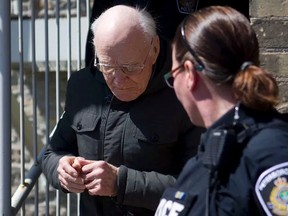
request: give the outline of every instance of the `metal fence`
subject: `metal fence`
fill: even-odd
[[[86,39],[89,23],[91,0],[14,0],[10,1],[2,1],[0,9],[0,192],[0,215],[79,215],[79,197],[72,194],[67,195],[52,188],[41,173],[40,163],[44,146],[49,140],[50,135],[63,110],[63,101],[66,82],[72,72],[79,69],[83,66]]]

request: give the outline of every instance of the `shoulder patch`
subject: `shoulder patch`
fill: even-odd
[[[176,0],[178,8],[178,11],[181,13],[185,14],[189,14],[197,10],[198,6],[198,4],[199,0]]]
[[[257,197],[261,205],[265,212],[269,216],[288,216],[288,161],[274,166],[268,169],[261,174],[256,182],[255,189]]]

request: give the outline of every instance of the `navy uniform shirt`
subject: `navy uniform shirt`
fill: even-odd
[[[246,130],[243,134],[240,129],[237,133],[238,144],[234,136],[222,136],[222,138],[214,138],[221,133],[216,128],[226,128],[226,124],[231,125],[233,121],[234,110],[232,110],[215,123],[205,134],[202,138],[202,142],[197,156],[189,160],[178,178],[176,187],[166,189],[158,206],[155,216],[197,215],[195,216],[214,215],[235,215],[239,216],[276,215],[288,215],[288,125],[287,120],[283,121],[281,115],[275,111],[264,113],[258,113],[240,105],[240,123],[244,123],[246,128],[254,128],[252,134]],[[216,144],[226,139],[221,157],[217,148],[221,150],[221,145]]]

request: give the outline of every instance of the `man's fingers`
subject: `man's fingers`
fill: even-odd
[[[86,181],[85,186],[88,190],[93,188],[96,187],[96,186],[101,184],[101,179],[94,179],[93,181],[87,182]]]
[[[69,157],[65,156],[61,158],[59,162],[59,165],[57,171],[59,175],[61,173],[63,176],[64,172],[67,173],[72,176],[77,177],[78,177],[78,173],[76,169],[72,167],[72,165],[74,161],[75,157]]]
[[[60,182],[61,187],[70,192],[76,193],[80,193],[84,192],[85,188],[84,189],[80,188],[80,189],[76,187],[77,188],[69,187],[65,185]]]
[[[86,188],[84,184],[83,183],[83,179],[79,178],[75,178],[77,179],[75,181],[71,181],[66,178],[62,177],[64,176],[59,175],[59,181],[62,187],[71,192],[80,193],[78,192],[83,192],[85,189]]]
[[[82,167],[78,158],[75,158],[74,162],[73,162],[72,166],[77,172],[81,172],[81,169]]]

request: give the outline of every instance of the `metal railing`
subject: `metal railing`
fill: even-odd
[[[7,162],[11,161],[10,134],[10,123],[11,125],[10,117],[11,113],[10,104],[10,44],[10,25],[9,18],[10,4],[6,2],[1,2],[0,13],[0,174],[1,178],[0,183],[0,211],[1,215],[9,215],[10,211],[10,203],[11,205],[10,197],[11,191],[10,187],[11,183],[11,167],[7,166]]]
[[[50,187],[42,173],[40,164],[45,146],[49,141],[49,137],[52,132],[51,127],[59,120],[62,110],[66,82],[72,72],[83,67],[86,38],[89,25],[91,0],[44,0],[40,1],[30,0],[13,0],[11,1],[2,1],[0,9],[0,192],[0,215],[79,215],[79,208],[74,206],[79,206],[79,196],[71,194],[67,195]],[[17,138],[13,138],[11,131],[15,131]],[[28,209],[29,204],[33,206],[32,211]]]

